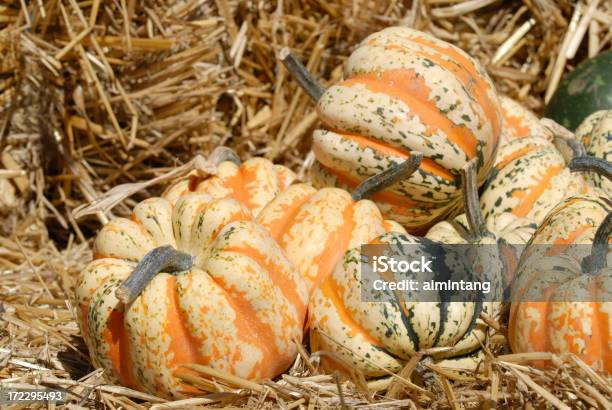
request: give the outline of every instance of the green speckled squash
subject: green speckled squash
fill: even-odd
[[[362,298],[362,282],[369,280],[361,277],[363,252],[361,247],[356,247],[346,252],[334,271],[312,295],[309,306],[311,343],[312,351],[332,351],[336,356],[324,360],[324,366],[341,370],[347,365],[360,370],[367,376],[379,376],[388,371],[399,372],[406,360],[421,350],[440,347],[449,347],[447,351],[436,353],[434,357],[442,367],[455,368],[474,368],[480,356],[472,353],[477,351],[487,332],[487,326],[479,317],[482,311],[495,318],[499,313],[501,303],[492,301],[451,301],[439,293],[435,302],[423,292],[417,292],[403,298],[392,292],[375,296],[383,296],[383,300],[365,302]],[[475,164],[473,160],[468,163],[463,185],[471,187],[464,193],[470,228],[465,242],[476,245],[488,245],[470,247],[474,252],[475,259],[465,266],[472,272],[482,272],[491,283],[491,295],[501,295],[504,259],[500,252],[498,237],[486,229],[478,205]],[[395,254],[413,258],[423,255],[433,261],[432,276],[454,270],[466,261],[452,253],[439,253],[444,242],[397,232],[390,232],[380,236],[370,243],[385,245]],[[385,273],[378,273],[387,280],[413,279],[410,274],[396,273],[394,279],[389,278]]]
[[[581,64],[571,73],[564,78],[545,110],[544,116],[554,120],[569,129],[575,130],[586,117],[599,110],[612,109],[612,50],[599,54],[599,55]]]
[[[424,157],[418,172],[372,197],[386,217],[396,221],[412,232],[423,230],[453,211],[460,201],[461,190],[456,181],[460,169],[473,158],[478,158],[478,183],[482,185],[493,164],[502,127],[502,119],[497,96],[492,82],[480,64],[460,49],[425,33],[404,27],[390,27],[369,36],[358,46],[345,63],[345,79],[324,91],[317,104],[317,111],[324,126],[313,133],[313,150],[316,160],[311,170],[312,183],[317,187],[335,186],[351,190],[363,180],[407,159],[410,150],[421,151]]]
[[[562,155],[550,141],[539,137],[525,137],[502,142],[493,170],[490,175],[481,196],[481,205],[486,219],[508,212],[520,218],[528,218],[540,224],[548,212],[561,201],[571,196],[587,192],[587,187],[583,177],[570,172]]]
[[[595,157],[609,161],[612,161],[612,110],[603,110],[592,114],[580,125],[576,131],[576,136],[584,145],[586,149],[586,153]],[[586,173],[584,176],[589,183],[596,188],[602,189],[608,196],[612,197],[612,182],[594,173]]]

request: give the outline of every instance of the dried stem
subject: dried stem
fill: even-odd
[[[608,179],[608,180],[612,180],[612,163],[608,161],[588,155],[584,155],[582,156],[576,157],[570,162],[569,167],[572,172],[594,172]]]
[[[411,151],[409,159],[400,164],[395,165],[390,168],[363,181],[351,194],[352,198],[356,201],[370,197],[376,193],[394,184],[399,181],[409,178],[413,173],[417,171],[420,166],[423,156],[421,152]]]
[[[583,259],[582,264],[582,268],[583,272],[594,275],[598,274],[600,270],[607,267],[608,238],[612,233],[612,211],[606,217],[599,227],[596,232],[591,250],[591,254]]]
[[[289,48],[285,47],[279,52],[279,58],[294,78],[314,102],[318,102],[324,91],[322,87],[317,82],[308,70],[297,57],[293,54]]]
[[[171,246],[161,246],[153,249],[146,254],[140,261],[132,273],[116,291],[115,296],[122,302],[127,305],[137,298],[149,282],[159,273],[163,271],[170,272],[184,271],[190,269],[193,265],[194,260],[191,255],[178,251]]]
[[[475,238],[480,238],[486,233],[485,222],[481,210],[479,200],[477,180],[477,167],[478,161],[476,157],[467,163],[461,170],[461,178],[463,190],[463,195],[465,211],[471,234]]]

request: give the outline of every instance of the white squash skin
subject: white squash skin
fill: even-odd
[[[410,231],[419,230],[431,224],[436,220],[441,219],[454,211],[455,206],[448,208],[432,206],[431,203],[422,203],[421,206],[428,206],[425,208],[419,208],[420,205],[415,205],[405,206],[377,200],[376,204],[380,210],[383,216],[388,217],[401,225]],[[334,186],[349,191],[355,188],[354,186],[348,185],[334,175],[330,174],[316,161],[310,169],[310,174],[313,185],[323,187]],[[399,183],[387,189],[387,191],[394,192],[401,190],[404,183]],[[419,189],[414,189],[413,192],[418,193]]]
[[[612,110],[602,110],[594,113],[587,117],[576,130],[576,138],[584,144],[587,154],[612,162]],[[603,192],[608,196],[612,196],[612,181],[594,173],[584,173],[583,176],[591,186]]]
[[[93,363],[106,369],[110,380],[167,397],[185,397],[192,389],[183,385],[178,375],[181,363],[198,362],[247,378],[258,380],[278,374],[291,364],[297,352],[293,339],[301,339],[308,296],[307,286],[278,245],[261,226],[249,220],[249,210],[234,200],[218,199],[196,193],[181,196],[175,208],[166,200],[159,198],[150,200],[136,208],[134,221],[123,219],[109,223],[100,233],[95,243],[96,254],[112,257],[94,260],[80,275],[77,287],[77,298],[80,309],[79,322],[91,354]],[[161,244],[173,243],[167,238],[176,238],[178,248],[196,256],[194,269],[175,275],[160,273],[147,286],[138,298],[125,309],[117,300],[114,292],[135,267],[135,263],[146,252]],[[151,216],[166,220],[141,225],[139,221]]]

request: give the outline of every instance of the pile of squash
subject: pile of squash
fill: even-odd
[[[502,302],[361,301],[361,245],[371,243],[399,245],[416,244],[427,254],[441,244],[488,244],[493,253],[477,261],[498,292],[511,285],[513,297],[507,337],[514,352],[543,351],[574,353],[598,370],[612,372],[612,304],[603,293],[611,292],[606,244],[612,239],[611,202],[612,111],[595,112],[574,133],[542,122],[514,100],[499,95],[481,65],[458,48],[418,31],[394,26],[365,38],[345,63],[345,80],[322,91],[291,54],[283,53],[288,65],[316,102],[322,126],[313,135],[314,164],[308,182],[300,182],[291,170],[259,157],[242,162],[232,156],[217,164],[215,175],[205,178],[193,174],[173,184],[161,197],[148,199],[135,206],[131,218],[116,218],[101,229],[94,243],[94,259],[81,274],[77,283],[78,319],[94,365],[103,368],[111,381],[169,398],[190,396],[200,391],[184,382],[192,371],[186,365],[196,363],[254,381],[275,378],[291,366],[306,335],[310,352],[323,351],[323,367],[345,371],[354,367],[370,378],[398,371],[417,352],[437,347],[432,357],[439,365],[457,369],[473,369],[482,357],[481,344],[493,331],[483,318],[500,319]],[[549,258],[566,245],[589,244],[590,254],[577,253],[558,267]],[[558,302],[572,292],[592,292],[595,302]],[[536,290],[550,295],[550,301],[520,302],[517,297]],[[519,250],[507,244],[527,245]]]

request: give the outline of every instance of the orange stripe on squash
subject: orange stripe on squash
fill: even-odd
[[[497,144],[501,127],[501,121],[500,114],[491,98],[487,95],[490,85],[486,82],[478,71],[476,65],[471,59],[452,47],[445,47],[419,36],[408,36],[407,39],[430,48],[440,53],[440,55],[433,54],[418,50],[416,54],[422,54],[436,63],[441,66],[456,74],[458,78],[462,81],[467,90],[471,91],[474,95],[479,104],[483,109],[487,120],[492,126],[494,140],[494,144]],[[451,61],[445,60],[442,56],[449,57]]]
[[[226,247],[223,252],[234,252],[246,256],[254,261],[267,272],[275,287],[281,290],[288,302],[294,305],[298,313],[299,317],[304,317],[306,310],[306,304],[303,303],[295,287],[295,283],[292,279],[281,274],[282,268],[275,264],[258,250],[250,247]]]
[[[544,148],[540,145],[528,144],[515,151],[512,152],[502,158],[500,158],[498,162],[495,166],[496,169],[500,170],[507,166],[511,162],[528,154],[539,149]]]
[[[426,126],[425,135],[430,136],[441,130],[448,137],[449,141],[461,148],[470,159],[476,156],[478,142],[472,131],[468,127],[454,123],[436,107],[435,100],[430,97],[430,91],[423,77],[413,70],[405,69],[396,69],[382,72],[357,75],[346,80],[340,84],[347,87],[359,84],[364,86],[369,90],[375,93],[382,93],[401,101],[409,107],[411,112],[420,118],[421,122]]]
[[[284,211],[280,217],[274,220],[266,222],[259,221],[275,241],[285,247],[286,245],[283,241],[283,236],[296,221],[296,217],[303,205],[307,203],[312,198],[316,192],[311,191],[299,196],[293,197],[290,205],[284,209]]]
[[[262,358],[254,367],[252,371],[246,378],[255,379],[271,378],[285,370],[291,363],[293,358],[282,354],[278,349],[276,343],[273,329],[267,324],[262,321],[255,310],[247,299],[242,296],[235,293],[229,293],[223,279],[217,278],[215,280],[220,286],[227,299],[227,302],[237,314],[233,323],[235,327],[238,338],[242,343],[255,346],[262,354]],[[241,359],[238,357],[233,357],[232,364]]]
[[[541,176],[541,178],[536,185],[532,185],[525,191],[517,191],[512,194],[516,197],[522,198],[520,202],[512,211],[513,214],[519,217],[526,217],[529,213],[537,201],[552,185],[552,179],[563,171],[566,168],[562,166],[554,166],[546,170],[545,174]]]
[[[132,356],[130,352],[130,341],[124,323],[124,312],[113,310],[108,318],[106,328],[103,332],[103,338],[109,347],[108,356],[111,360],[114,374],[119,378],[121,383],[128,387],[140,390],[142,388],[133,374],[134,366]]]

